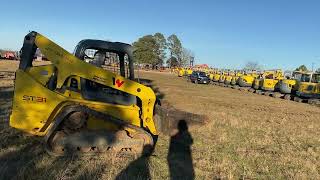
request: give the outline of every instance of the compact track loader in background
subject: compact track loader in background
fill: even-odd
[[[278,91],[278,82],[283,79],[283,74],[281,70],[266,70],[268,71],[264,71],[261,75],[260,73],[259,77],[254,80],[253,89],[255,93],[259,94],[263,94],[263,93],[268,96],[272,94],[277,88]]]
[[[184,68],[179,68],[178,73],[178,77],[183,77],[185,74],[186,73]]]
[[[260,90],[260,88],[262,85],[261,86],[262,78],[260,74],[259,77],[258,77],[254,80],[253,85],[252,87],[256,90]]]
[[[264,95],[268,96],[272,95],[275,91],[279,90],[279,81],[283,80],[284,78],[282,70],[275,70],[273,71],[275,72],[270,74],[265,76],[266,77],[262,79],[262,85],[261,89],[264,91]]]
[[[209,71],[209,78],[212,82],[214,78],[214,73],[211,69],[211,71]]]
[[[302,74],[306,73],[304,72],[298,71],[294,71],[290,77],[289,75],[289,78],[281,80],[278,87],[279,88],[279,92],[274,92],[272,96],[276,98],[280,98],[283,97],[283,99],[290,100],[291,100],[292,96],[295,95],[296,92],[298,87],[298,83],[301,79]]]
[[[231,71],[230,72],[229,71],[225,77],[225,81],[223,82],[227,85],[230,85],[233,77],[235,76],[235,73]]]
[[[260,94],[260,90],[261,92],[260,88],[262,80],[264,76],[264,73],[260,72],[257,72],[257,75],[254,79],[252,83],[252,86],[249,88],[248,86],[247,88],[249,92],[254,92]]]
[[[253,88],[256,90],[261,90],[262,85],[263,87],[262,81],[263,79],[269,76],[273,76],[274,72],[275,71],[265,71],[262,73],[263,72],[259,73],[259,74],[257,78],[256,77],[253,84]]]
[[[279,81],[280,80],[284,79],[284,76],[282,70],[275,70],[270,72],[273,72],[271,73],[270,73],[263,78],[263,84],[261,88],[266,91],[274,91],[276,87],[276,86]]]
[[[220,71],[216,71],[213,78],[213,84],[218,85],[219,83],[220,78],[221,74],[221,72]]]
[[[239,86],[237,84],[239,77],[240,77],[244,74],[243,73],[242,71],[238,71],[234,74],[236,75],[232,77],[231,84],[233,87],[235,86]]]
[[[186,71],[187,76],[189,77],[192,73],[193,72],[192,68],[188,68]]]
[[[222,71],[220,75],[220,77],[218,83],[219,81],[219,86],[224,86],[225,79],[227,74],[227,71]]]
[[[296,96],[294,97],[294,101],[298,102],[302,102],[305,101],[310,104],[320,104],[320,73],[304,73],[306,74],[302,74],[300,83],[299,81],[298,84],[298,88],[297,86]]]
[[[129,44],[96,40],[82,40],[75,49],[74,56],[47,38],[36,32],[32,32],[25,36],[19,68],[16,73],[12,111],[10,118],[10,126],[31,134],[45,137],[46,150],[53,155],[78,154],[84,153],[89,154],[110,151],[116,153],[123,152],[128,153],[141,154],[144,146],[153,147],[159,133],[157,122],[157,115],[153,113],[156,106],[156,96],[152,89],[134,81],[134,76],[132,48]],[[120,64],[119,74],[108,71],[101,68],[108,53],[112,53],[117,56]],[[41,66],[33,66],[32,62],[37,48],[41,51],[52,64]],[[94,56],[89,58],[88,50],[94,51]],[[84,61],[89,59],[90,64]]]
[[[244,75],[240,76],[237,82],[240,87],[240,90],[248,90],[253,86],[254,82],[255,79],[259,76],[256,71],[253,71],[244,73]]]

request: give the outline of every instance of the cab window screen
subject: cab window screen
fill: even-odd
[[[129,65],[128,56],[125,54],[120,55],[116,53],[103,51],[95,49],[87,49],[86,48],[85,53],[84,61],[88,63],[92,64],[98,67],[102,68],[111,72],[125,77],[128,78],[130,74],[129,73]]]
[[[82,79],[81,81],[81,85],[82,95],[85,99],[93,101],[103,102],[112,104],[129,105],[136,104],[136,96],[134,96],[125,92],[120,91],[118,90],[90,80],[86,79]]]

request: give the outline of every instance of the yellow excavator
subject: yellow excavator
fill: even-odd
[[[10,126],[31,134],[44,137],[47,151],[51,154],[58,155],[88,153],[86,154],[99,153],[107,151],[139,154],[145,152],[142,147],[153,147],[159,133],[155,111],[156,105],[156,95],[152,89],[135,81],[134,76],[132,48],[129,44],[96,40],[84,40],[79,42],[75,49],[74,54],[71,54],[44,36],[34,31],[26,35],[24,40],[19,68],[16,73],[12,111],[10,118]],[[117,74],[101,68],[110,53],[116,54],[120,65]],[[33,60],[38,48],[52,64],[34,67]],[[94,56],[90,56],[88,52],[93,52]]]
[[[306,74],[302,74],[301,79],[298,83],[297,91],[296,92],[296,96],[294,97],[294,101],[298,102],[302,102],[305,101],[310,104],[315,104],[320,105],[320,73],[304,73]]]

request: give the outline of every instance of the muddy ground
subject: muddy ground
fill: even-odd
[[[204,115],[208,118],[206,124],[201,126],[190,126],[183,134],[184,139],[181,147],[176,147],[180,134],[160,135],[155,151],[151,157],[142,157],[135,160],[121,157],[111,158],[107,155],[101,155],[97,157],[74,157],[62,158],[49,156],[42,148],[41,138],[28,136],[8,126],[8,116],[11,106],[12,89],[1,89],[0,102],[0,177],[7,179],[92,179],[145,179],[149,177],[153,179],[169,179],[189,176],[198,179],[231,178],[296,178],[303,179],[307,178],[320,179],[320,108],[306,104],[283,100],[216,86],[192,84],[174,74],[154,72],[140,72],[140,77],[150,80],[149,84],[153,86],[162,102],[167,103],[182,112]]]

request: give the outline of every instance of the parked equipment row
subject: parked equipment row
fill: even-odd
[[[269,70],[260,72],[254,71],[225,71],[215,70],[203,71],[187,69],[188,70],[181,70],[181,68],[178,72],[178,77],[187,77],[188,81],[195,83],[208,84],[212,84],[235,89],[252,92],[258,94],[269,96],[276,98],[282,98],[288,100],[293,100],[297,102],[304,102],[316,105],[320,105],[320,73],[310,72],[297,71],[293,71],[292,74],[287,74],[285,77],[282,70]]]

